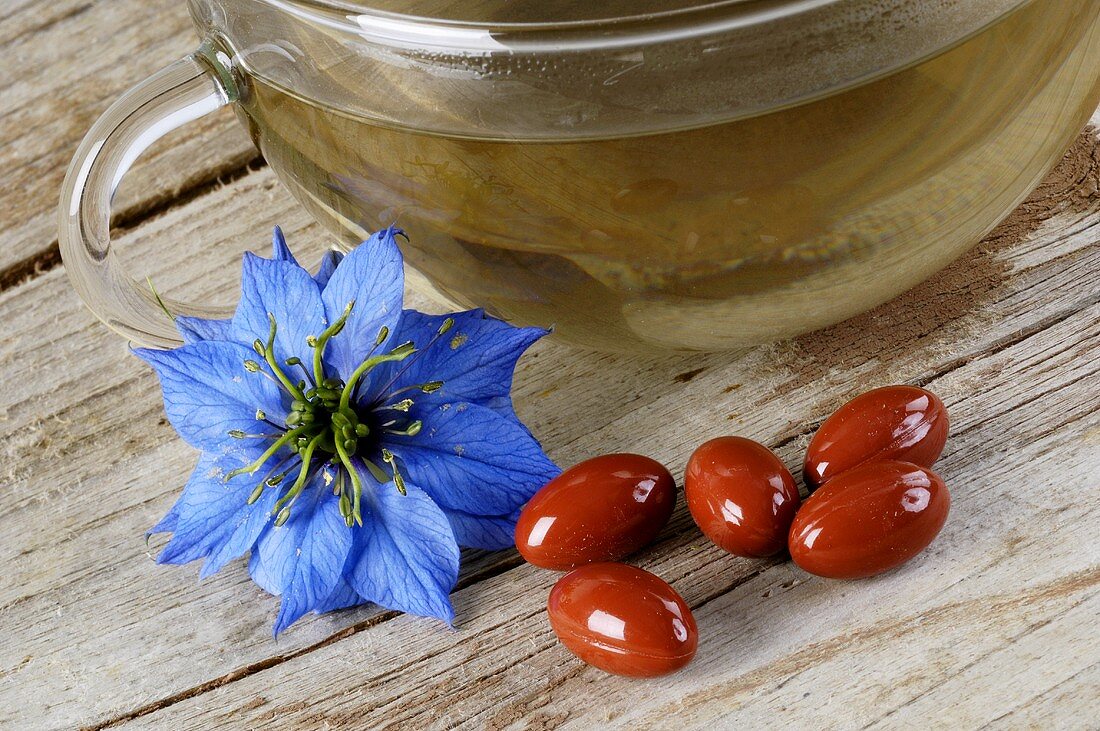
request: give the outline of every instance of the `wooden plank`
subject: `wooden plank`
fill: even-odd
[[[1024,705],[1011,708],[987,725],[991,729],[1029,728],[1034,729],[1067,729],[1081,724],[1084,719],[1082,714],[1081,699],[1093,698],[1100,685],[1100,661],[1046,690],[1027,698]],[[1093,626],[1097,612],[1092,615]]]
[[[685,728],[740,726],[860,728],[880,722],[885,726],[963,728],[987,722],[1086,671],[1100,659],[1100,637],[1092,629],[1100,603],[1100,572],[1093,533],[1100,514],[1100,496],[1093,489],[1100,429],[1093,385],[1100,374],[1100,305],[1095,305],[1007,348],[981,357],[931,382],[954,415],[953,435],[939,469],[954,487],[953,515],[940,538],[926,553],[900,570],[865,582],[833,582],[806,575],[788,563],[744,561],[723,554],[696,534],[673,550],[650,552],[640,562],[669,579],[696,609],[702,641],[697,661],[682,673],[641,684],[584,666],[554,641],[544,615],[545,596],[556,575],[527,565],[458,592],[463,620],[456,634],[432,633],[405,616],[369,628],[344,640],[125,724],[122,728],[252,728],[276,721],[285,726],[314,728],[589,727],[652,728],[674,723]],[[1100,698],[1077,698],[1077,713],[1100,710]],[[780,452],[789,463],[798,453],[790,444]]]
[[[0,17],[0,44],[5,44],[16,38],[32,35],[50,26],[84,13],[90,8],[90,2],[79,0],[60,0],[48,3],[37,0],[8,0]]]
[[[129,86],[195,49],[198,40],[184,4],[174,0],[117,0],[94,2],[87,0],[21,0],[5,3],[0,28],[0,160],[5,179],[0,194],[0,282],[6,286],[41,267],[56,265],[56,210],[58,193],[67,166],[77,144],[97,117]],[[258,154],[231,110],[226,109],[202,119],[158,144],[139,160],[117,195],[115,208],[124,222],[184,191],[217,179],[255,159]]]
[[[309,620],[274,644],[268,632],[275,602],[250,585],[241,565],[197,586],[190,579],[195,570],[154,567],[140,535],[167,507],[190,466],[190,450],[176,442],[161,417],[154,378],[74,301],[59,270],[0,295],[0,315],[13,335],[0,352],[7,373],[37,372],[0,414],[8,488],[0,492],[0,544],[21,546],[0,577],[0,616],[14,641],[0,650],[2,719],[50,727],[102,722],[186,698],[331,643],[346,633],[368,635],[377,620],[369,609]],[[594,355],[547,343],[524,361],[517,379],[519,408],[556,458],[566,464],[596,451],[630,449],[649,452],[673,465],[681,465],[694,444],[718,433],[736,431],[783,447],[790,460],[807,427],[856,390],[882,382],[925,379],[1067,317],[1095,295],[1079,285],[1100,268],[1100,255],[1091,238],[1100,202],[1068,193],[1096,182],[1092,142],[1084,145],[1008,227],[924,288],[851,323],[791,343],[728,355],[636,359]],[[212,296],[235,268],[241,240],[264,244],[271,222],[283,221],[293,242],[323,240],[264,169],[216,190],[125,234],[134,256],[158,254],[148,269],[164,292]],[[499,591],[543,585],[545,578],[523,566],[458,594],[462,638],[478,633],[479,622],[503,617],[491,601],[514,602]],[[662,545],[647,555],[647,566],[683,570],[683,554],[699,541],[681,508]],[[414,634],[427,654],[452,641],[411,618],[398,618],[394,630]],[[754,575],[754,565],[725,566],[723,591]],[[703,548],[686,568],[702,572],[721,558]],[[499,640],[531,644],[529,636],[502,627]],[[378,658],[378,666],[393,674],[402,663]],[[457,676],[437,666],[442,679],[459,686]],[[92,686],[84,672],[101,667]]]

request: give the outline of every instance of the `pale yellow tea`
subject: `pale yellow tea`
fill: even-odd
[[[795,107],[706,127],[641,136],[556,142],[445,137],[379,125],[310,103],[257,80],[244,101],[256,142],[294,195],[349,246],[374,229],[395,223],[407,231],[406,260],[457,304],[480,304],[501,317],[527,324],[552,325],[571,340],[615,348],[670,344],[716,349],[770,340],[851,316],[928,277],[992,227],[1042,175],[1088,117],[1097,98],[1095,67],[1100,63],[1099,4],[1093,0],[1037,0],[948,51],[890,75]],[[361,95],[373,93],[364,79]]]

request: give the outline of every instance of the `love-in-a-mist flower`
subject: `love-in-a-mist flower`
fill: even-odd
[[[281,598],[276,635],[308,611],[322,612],[366,602],[451,622],[454,614],[449,595],[459,572],[459,545],[494,550],[512,545],[515,517],[534,491],[560,472],[513,411],[510,395],[514,367],[521,354],[547,331],[514,327],[476,310],[439,316],[402,309],[403,282],[402,259],[392,227],[374,235],[345,257],[330,252],[314,277],[297,264],[276,228],[272,260],[245,254],[240,302],[232,320],[176,319],[186,344],[173,350],[135,350],[159,374],[168,419],[183,439],[203,452],[176,505],[151,531],[173,533],[157,561],[177,564],[205,558],[201,576],[211,575],[232,559],[250,551],[249,572],[258,585]]]

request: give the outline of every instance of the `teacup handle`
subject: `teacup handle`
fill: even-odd
[[[151,288],[137,284],[122,268],[110,244],[110,204],[117,186],[136,158],[156,140],[178,127],[237,99],[237,86],[223,57],[206,43],[194,53],[170,65],[127,91],[94,123],[77,150],[62,187],[59,214],[59,248],[70,281],[87,306],[110,327],[143,346],[174,347],[181,342],[176,328],[165,312],[165,306],[174,315],[225,317],[224,311],[167,300],[159,301]]]

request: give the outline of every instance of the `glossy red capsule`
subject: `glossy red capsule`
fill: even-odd
[[[641,569],[618,563],[598,563],[581,567],[563,576],[551,590],[547,606],[551,627],[562,643],[581,660],[610,673],[634,677],[653,677],[670,673],[687,665],[695,655],[698,641],[697,627],[689,607],[675,590],[660,578]]]
[[[926,548],[936,537],[945,523],[950,505],[950,496],[942,478],[925,467],[906,462],[883,460],[863,464],[837,475],[809,497],[796,515],[789,534],[789,551],[795,563],[808,572],[828,578],[851,579],[875,575],[905,563]]]
[[[929,391],[914,386],[898,385],[875,389],[860,395],[843,405],[821,425],[807,449],[804,467],[804,476],[807,486],[811,491],[835,476],[864,462],[881,459],[902,460],[929,467],[938,459],[945,445],[949,428],[947,411],[940,399]]]
[[[610,454],[586,460],[565,471],[538,491],[523,509],[516,524],[515,539],[517,549],[528,562],[544,568],[566,570],[594,562],[619,560],[652,542],[671,516],[676,500],[674,478],[663,465],[647,457],[634,454]]]
[[[717,545],[733,554],[746,557],[767,557],[786,549],[788,531],[800,502],[800,497],[793,478],[781,460],[760,443],[740,437],[730,436],[710,440],[699,447],[690,457],[685,474],[685,495],[691,515],[704,534]]]

